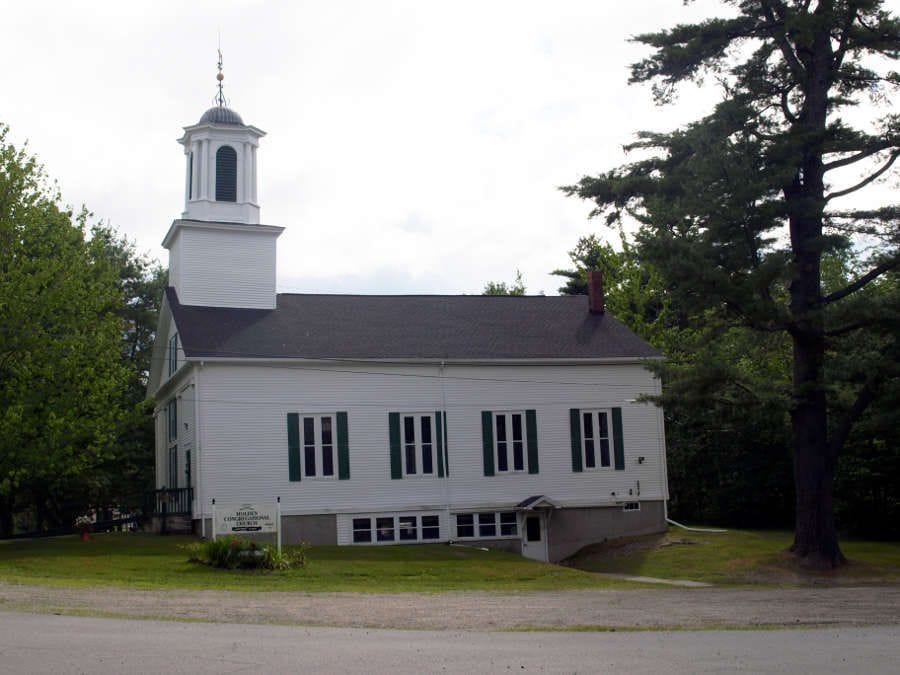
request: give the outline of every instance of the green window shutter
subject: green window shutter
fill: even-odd
[[[450,477],[449,464],[448,435],[446,411],[442,413],[443,425],[443,437],[444,459],[445,473],[446,477]]]
[[[391,412],[389,416],[390,461],[391,475],[391,479],[402,479],[403,475],[402,470],[400,430],[400,424],[399,413]]]
[[[579,409],[570,409],[570,430],[571,446],[572,468],[572,472],[583,472],[581,428],[581,414]]]
[[[346,412],[338,412],[336,416],[337,418],[337,438],[338,460],[338,476],[339,480],[348,480],[350,476],[349,447],[348,436],[348,416]]]
[[[620,407],[614,407],[612,410],[612,421],[614,449],[614,466],[615,470],[625,470],[624,446],[622,416],[622,411]]]
[[[539,473],[538,452],[538,444],[536,424],[536,410],[530,409],[526,411],[526,437],[527,447],[528,473],[533,474]]]
[[[443,444],[443,434],[442,415],[441,411],[435,411],[435,426],[434,433],[436,444],[435,443],[437,458],[437,471],[438,477],[444,477]]]
[[[494,452],[493,429],[493,413],[490,411],[482,411],[483,452],[484,476],[493,476],[495,472],[494,469]]]
[[[289,457],[289,481],[301,481],[301,476],[300,440],[299,423],[299,413],[287,413],[287,428]]]

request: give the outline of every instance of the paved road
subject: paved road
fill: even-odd
[[[789,630],[669,632],[590,632],[510,633],[410,631],[142,621],[0,612],[0,673],[292,673],[506,673],[517,672],[572,673],[626,672],[631,673],[702,673],[735,672],[798,673],[895,673],[900,659],[900,626]]]

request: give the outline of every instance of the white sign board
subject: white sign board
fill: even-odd
[[[215,531],[217,535],[244,534],[275,533],[277,528],[277,522],[276,505],[265,506],[257,504],[245,503],[234,507],[220,506],[215,506]]]

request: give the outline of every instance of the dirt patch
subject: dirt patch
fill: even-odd
[[[812,589],[676,589],[604,590],[502,594],[468,592],[431,594],[245,592],[172,590],[149,591],[115,588],[61,588],[0,583],[0,610],[71,614],[91,614],[120,617],[211,621],[233,623],[261,623],[414,629],[509,630],[525,626],[560,629],[590,626],[629,629],[836,625],[879,625],[900,623],[900,587],[875,587]]]
[[[580,567],[581,562],[602,559],[630,557],[673,546],[692,545],[702,545],[706,542],[695,540],[682,536],[673,536],[667,532],[636,537],[628,537],[613,539],[585,547],[562,564],[572,567]]]

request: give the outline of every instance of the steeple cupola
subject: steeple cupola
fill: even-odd
[[[180,140],[187,158],[185,189],[185,209],[181,218],[173,222],[162,244],[169,252],[169,285],[175,289],[179,301],[182,305],[265,309],[273,309],[277,306],[276,283],[276,241],[284,228],[259,224],[259,206],[257,200],[256,149],[264,132],[244,123],[239,114],[227,107],[222,88],[222,60],[220,51],[216,105],[205,112],[197,124],[184,128],[184,136]]]
[[[185,208],[181,218],[191,220],[259,224],[259,209],[257,193],[257,174],[256,153],[259,143],[265,132],[251,125],[246,125],[239,114],[228,107],[223,90],[222,58],[220,51],[217,72],[218,88],[214,106],[204,113],[197,124],[184,128],[184,134],[178,141],[183,145],[186,157]]]

